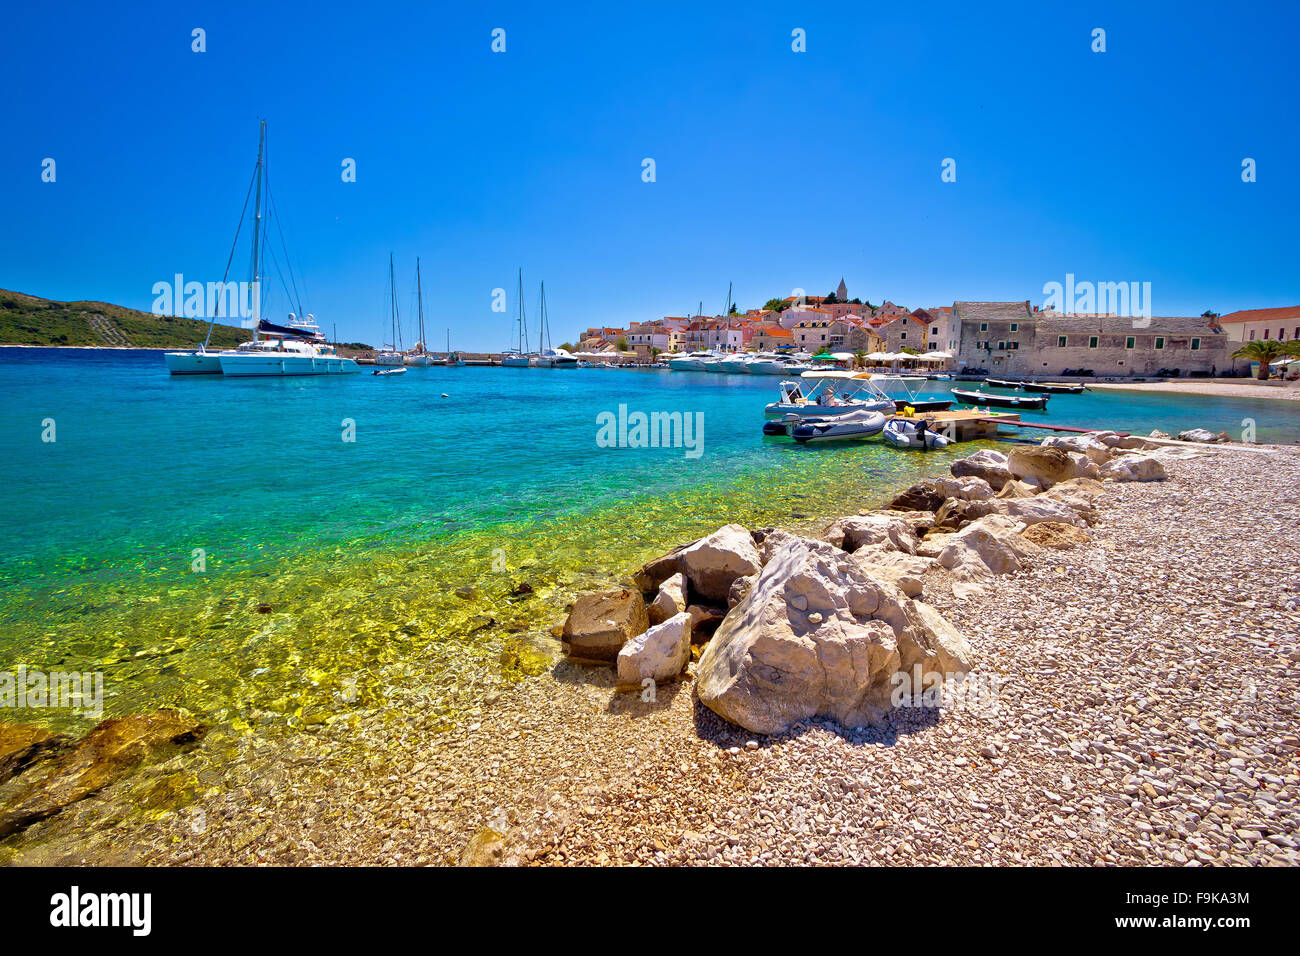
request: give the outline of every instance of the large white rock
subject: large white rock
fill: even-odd
[[[679,572],[666,579],[659,587],[655,598],[647,607],[650,624],[659,624],[686,610],[687,606],[685,576]]]
[[[738,578],[758,572],[761,566],[760,555],[748,530],[739,524],[729,524],[683,549],[678,556],[693,591],[699,596],[725,606],[732,583]]]
[[[875,579],[894,585],[910,598],[919,598],[923,591],[922,576],[935,562],[933,557],[922,557],[881,547],[865,547],[853,552],[853,560]]]
[[[1058,482],[1080,476],[1077,463],[1065,448],[1029,445],[1013,447],[1008,454],[1008,468],[1013,476],[1041,489],[1045,489]]]
[[[1004,484],[1013,477],[1008,465],[1008,456],[992,449],[983,449],[950,464],[950,473],[957,478],[971,476],[981,478],[988,482],[994,491],[1000,490]]]
[[[1058,447],[1070,452],[1083,454],[1098,465],[1109,461],[1113,453],[1110,446],[1093,433],[1083,435],[1053,436],[1043,439],[1040,444],[1044,447]]]
[[[617,675],[620,683],[640,685],[647,677],[658,682],[668,680],[681,673],[689,657],[692,621],[690,613],[682,612],[630,639],[620,649],[617,659]]]
[[[969,516],[977,519],[989,515],[1005,515],[1027,524],[1050,521],[1055,522],[1062,522],[1080,527],[1085,525],[1084,519],[1067,503],[1042,496],[1036,497],[996,499],[984,502],[972,502],[965,513]]]
[[[1166,478],[1166,471],[1161,461],[1150,455],[1135,453],[1130,453],[1117,457],[1100,468],[1099,477],[1112,479],[1116,481],[1145,481],[1162,480]]]
[[[893,674],[919,665],[923,674],[966,672],[973,666],[973,655],[967,642],[932,610],[905,598],[897,589],[873,579],[852,557],[826,542],[791,539],[773,555],[742,603],[729,613],[700,659],[695,676],[700,701],[726,719],[756,733],[781,733],[800,720],[823,715],[850,727],[879,722],[889,713]]]
[[[914,554],[919,542],[913,518],[893,513],[850,516],[839,518],[826,530],[823,536],[828,542],[849,552],[854,552],[863,547],[886,547]]]
[[[957,477],[941,476],[933,480],[934,484],[950,498],[977,501],[991,499],[995,494],[994,489],[985,478],[973,476]]]
[[[1027,525],[1008,516],[993,514],[978,519],[951,536],[947,545],[937,558],[939,565],[952,571],[953,577],[959,581],[986,581],[996,574],[1012,573],[1022,569],[1026,559],[1042,549],[1023,538],[1019,533]]]

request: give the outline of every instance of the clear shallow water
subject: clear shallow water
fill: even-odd
[[[434,690],[461,681],[466,661],[528,674],[543,664],[546,631],[575,592],[607,583],[655,553],[732,519],[753,525],[811,523],[846,506],[876,506],[889,493],[973,450],[971,445],[933,454],[898,453],[876,442],[807,448],[761,436],[762,406],[774,398],[778,378],[630,370],[413,369],[391,381],[365,373],[340,379],[238,380],[170,377],[156,352],[0,349],[0,589],[0,671],[17,666],[104,671],[109,715],[170,703],[238,726],[293,727],[379,698],[395,683],[419,682]],[[1051,399],[1051,412],[1024,417],[1141,432],[1199,426],[1239,434],[1243,418],[1254,418],[1260,441],[1300,441],[1300,412],[1292,403],[1094,391]],[[597,414],[629,411],[704,413],[703,451],[597,447]],[[14,716],[57,725],[87,723],[61,712],[30,711]],[[55,421],[57,442],[40,440],[47,417]],[[355,442],[343,442],[344,419],[355,422]],[[523,580],[536,589],[533,595],[509,594]],[[203,549],[206,569],[194,571],[195,549]]]

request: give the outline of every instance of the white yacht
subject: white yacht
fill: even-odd
[[[692,351],[684,356],[680,356],[669,361],[669,368],[675,371],[704,371],[705,363],[720,357],[718,353],[708,350]]]
[[[310,314],[300,321],[291,314],[288,326],[276,326],[261,319],[255,333],[255,339],[234,349],[217,353],[222,374],[229,377],[332,375],[357,373],[361,369],[356,361],[339,355],[333,346],[326,343]]]
[[[732,353],[718,360],[706,369],[709,371],[736,374],[750,374],[749,364],[751,360],[751,356],[745,353]]]

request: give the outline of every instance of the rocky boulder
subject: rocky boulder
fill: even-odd
[[[970,502],[964,514],[972,521],[990,515],[1004,515],[1026,524],[1030,524],[1047,521],[1070,524],[1082,528],[1086,523],[1084,519],[1066,503],[1041,496],[1031,498],[995,499],[984,502]]]
[[[798,721],[821,715],[851,727],[882,721],[890,709],[893,674],[917,665],[923,674],[965,672],[974,664],[968,643],[932,610],[907,599],[895,589],[874,579],[850,556],[828,543],[793,539],[775,553],[744,600],[727,618],[701,657],[696,673],[699,700],[725,719],[756,733],[779,734]]]
[[[954,534],[937,559],[939,565],[950,570],[957,581],[984,581],[995,575],[1016,572],[1025,567],[1025,561],[1040,550],[1037,545],[1024,539],[1019,532],[1027,526],[1009,516],[992,514],[981,518]]]
[[[950,477],[944,476],[915,484],[891,501],[889,508],[893,510],[935,512],[950,498],[964,500],[984,500],[993,496],[993,489],[984,479],[971,476],[961,477]]]
[[[633,576],[633,582],[645,595],[654,594],[665,581],[682,570],[680,554],[688,545],[681,545],[668,554],[645,563]]]
[[[1055,483],[1079,476],[1077,465],[1064,448],[1029,445],[1013,447],[1008,454],[1008,468],[1012,475],[1032,486],[1045,490]]]
[[[1205,429],[1196,428],[1179,432],[1177,436],[1178,440],[1182,441],[1204,443],[1221,443],[1231,441],[1230,436],[1225,432],[1213,433]]]
[[[823,534],[823,538],[833,545],[851,553],[863,547],[886,547],[913,554],[919,542],[912,520],[904,516],[885,514],[868,514],[838,518]]]
[[[1165,468],[1160,460],[1150,455],[1135,453],[1130,453],[1117,457],[1100,468],[1099,475],[1102,479],[1111,479],[1117,481],[1143,481],[1164,480],[1166,476]]]
[[[628,640],[619,651],[617,658],[617,677],[620,684],[640,686],[645,678],[650,678],[657,682],[668,680],[680,674],[689,659],[692,629],[691,615],[684,611]]]
[[[191,744],[203,736],[206,729],[204,725],[174,710],[164,709],[149,713],[102,721],[62,755],[50,761],[34,779],[13,795],[0,812],[0,838],[55,815],[70,805],[95,793],[124,777],[145,761],[162,754],[169,748]]]
[[[1040,445],[1044,447],[1055,447],[1070,452],[1083,454],[1098,465],[1103,464],[1111,458],[1112,454],[1111,446],[1102,441],[1098,436],[1091,434],[1083,435],[1053,436],[1043,439]]]
[[[1023,498],[1032,497],[1038,493],[1039,489],[1015,478],[1007,482],[997,493],[995,497],[1000,498]]]
[[[687,606],[685,577],[679,571],[661,583],[654,599],[647,607],[649,625],[658,624],[684,611]]]
[[[992,449],[983,449],[969,456],[950,463],[950,473],[956,477],[976,477],[985,480],[995,492],[1013,477],[1009,467],[1008,456]]]
[[[579,660],[614,662],[621,647],[629,639],[644,632],[649,625],[648,612],[642,596],[638,591],[625,588],[606,592],[582,595],[578,598],[563,627],[562,634],[562,647],[565,654]]]
[[[910,598],[919,598],[923,591],[922,575],[935,563],[933,558],[920,557],[902,552],[875,548],[863,548],[853,553],[853,558],[860,567],[875,579],[894,585]]]
[[[711,534],[688,546],[680,552],[681,566],[694,593],[709,601],[725,604],[734,581],[738,578],[757,573],[761,567],[760,554],[748,530],[739,524],[728,524]]]

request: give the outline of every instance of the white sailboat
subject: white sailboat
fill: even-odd
[[[422,304],[422,285],[420,271],[420,260],[417,256],[417,290],[418,312],[418,339],[412,351],[404,354],[404,362],[406,366],[427,367],[434,363],[433,357],[427,352]]]
[[[526,321],[523,297],[522,270],[520,267],[518,285],[518,313],[517,318],[519,347],[510,349],[502,353],[500,362],[503,367],[527,368],[531,365],[530,360],[531,356],[527,354]]]
[[[392,254],[390,252],[390,299],[391,341],[386,349],[376,353],[374,364],[378,366],[402,366],[404,362],[404,355],[400,348],[400,318],[395,287],[395,279]]]
[[[566,350],[552,348],[549,327],[549,316],[546,303],[544,281],[540,289],[539,320],[539,347],[541,351],[530,359],[531,367],[556,369],[563,368],[577,368],[578,359]]]

